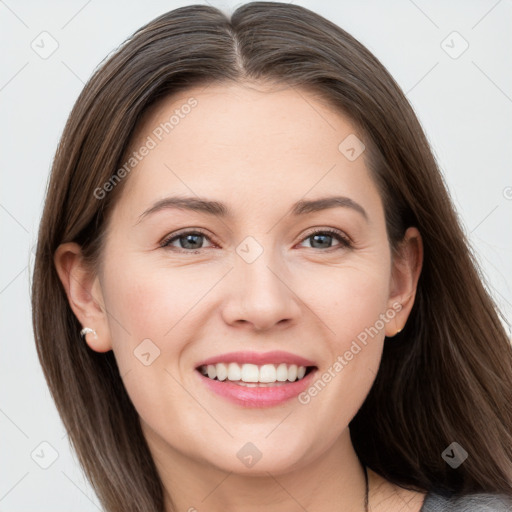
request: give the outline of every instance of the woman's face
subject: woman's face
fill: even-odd
[[[302,465],[326,452],[345,431],[370,390],[379,367],[385,334],[391,336],[404,325],[414,297],[414,272],[392,264],[381,197],[367,169],[362,137],[347,119],[306,91],[289,88],[271,90],[238,85],[213,85],[191,89],[167,99],[147,112],[132,142],[128,157],[134,157],[125,186],[110,218],[101,271],[94,286],[106,313],[94,320],[99,340],[88,341],[96,351],[113,349],[125,387],[138,412],[150,446],[155,454],[175,453],[228,471],[277,472]],[[316,367],[295,384],[294,358],[304,358],[301,365]],[[225,364],[210,366],[226,380],[212,380],[197,368],[206,361]],[[308,206],[308,202],[336,197],[344,198],[325,207]],[[230,383],[230,379],[271,381],[262,386]],[[171,198],[189,199],[193,208],[172,206]],[[251,354],[270,356],[266,359],[251,359]],[[216,202],[208,208],[198,201]]]

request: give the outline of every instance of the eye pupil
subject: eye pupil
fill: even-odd
[[[324,234],[316,234],[311,237],[312,241],[313,240],[320,238],[322,244],[323,241],[323,245],[321,245],[321,248],[326,247],[326,246],[329,247],[329,240],[326,241],[326,239],[331,239],[332,241],[332,235]],[[316,248],[318,247],[313,247]]]
[[[204,236],[200,234],[188,234],[180,237],[180,241],[184,239],[186,240],[185,244],[187,244],[191,243],[193,247],[189,247],[185,246],[181,243],[179,244],[185,249],[199,249],[201,244],[196,244],[194,247],[194,241],[190,242],[195,238],[201,238]]]

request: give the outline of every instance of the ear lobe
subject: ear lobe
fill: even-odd
[[[97,335],[89,333],[84,336],[85,340],[91,349],[100,352],[106,352],[112,349],[106,311],[103,302],[99,278],[92,273],[83,260],[80,246],[72,241],[59,246],[54,255],[54,264],[67,296],[71,309],[83,327],[88,327],[96,331]]]
[[[421,235],[416,227],[410,227],[407,230],[395,256],[392,263],[393,267],[391,276],[390,293],[388,301],[388,307],[391,308],[393,303],[401,303],[401,310],[396,314],[394,322],[390,322],[386,327],[386,336],[391,337],[403,329],[414,303],[418,282],[422,267],[423,261],[423,245]]]

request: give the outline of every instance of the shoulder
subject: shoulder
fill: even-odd
[[[425,500],[420,512],[512,512],[512,498],[501,494],[481,493],[462,495],[452,495],[441,493],[431,492],[426,495]]]

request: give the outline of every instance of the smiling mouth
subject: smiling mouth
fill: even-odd
[[[316,369],[316,366],[300,366],[293,364],[282,363],[277,365],[273,364],[256,365],[254,364],[240,364],[232,362],[230,363],[221,363],[199,366],[196,370],[206,377],[214,381],[227,382],[247,387],[273,387],[285,385],[302,380],[303,378]]]

